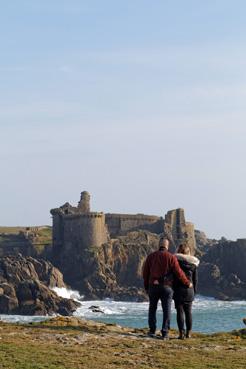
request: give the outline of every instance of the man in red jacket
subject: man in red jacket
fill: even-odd
[[[169,240],[162,237],[159,244],[159,250],[152,253],[146,258],[143,269],[144,287],[149,296],[149,310],[148,317],[149,331],[148,335],[151,337],[155,337],[156,325],[156,312],[159,299],[161,300],[163,315],[163,322],[161,331],[163,339],[168,339],[168,332],[170,324],[171,310],[171,305],[173,293],[172,286],[172,279],[173,273],[187,288],[192,287],[191,281],[189,281],[179,265],[177,258],[168,251],[169,245]]]

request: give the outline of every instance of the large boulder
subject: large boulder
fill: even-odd
[[[65,299],[60,297],[53,291],[49,288],[56,287],[65,287],[62,275],[58,269],[54,267],[51,263],[44,260],[38,260],[31,257],[23,257],[20,255],[16,256],[5,256],[0,259],[0,313],[5,314],[38,315],[50,315],[56,313],[63,315],[71,315],[81,304],[70,299]]]

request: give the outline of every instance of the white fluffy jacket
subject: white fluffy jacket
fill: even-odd
[[[186,261],[191,264],[193,264],[198,267],[198,266],[200,262],[198,258],[192,255],[189,255],[178,253],[174,255],[176,256],[178,260],[182,260]]]

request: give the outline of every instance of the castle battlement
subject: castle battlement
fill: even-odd
[[[101,213],[94,212],[84,214],[86,213],[84,213],[78,212],[74,214],[62,214],[64,219],[68,219],[85,218],[89,219],[94,218],[101,218],[105,217],[104,213],[100,212]]]
[[[88,249],[91,247],[98,247],[115,237],[126,234],[131,231],[146,230],[156,234],[164,234],[170,239],[172,247],[171,248],[173,252],[178,243],[185,240],[190,244],[193,253],[195,246],[194,227],[192,223],[185,222],[184,209],[176,209],[167,212],[165,219],[160,216],[141,214],[123,214],[96,212],[90,212],[90,194],[86,191],[82,191],[77,207],[72,206],[68,202],[61,206],[50,211],[53,217],[53,240],[54,248],[63,248],[72,252],[75,250]]]
[[[122,218],[120,219],[130,220],[135,219],[144,220],[151,221],[151,220],[155,221],[159,219],[160,219],[160,217],[152,215],[138,214],[123,214],[111,213],[107,213],[105,214],[108,219],[115,219]]]

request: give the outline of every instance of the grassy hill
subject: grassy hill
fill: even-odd
[[[116,325],[108,325],[69,317],[60,317],[41,323],[23,325],[0,323],[0,368],[13,369],[120,369],[126,368],[147,369],[153,368],[168,369],[210,369],[215,368],[220,369],[245,369],[246,345],[246,330],[210,335],[194,334],[194,338],[182,341],[176,339],[177,332],[172,331],[170,341],[164,341],[146,337],[146,330],[140,329],[123,328]]]
[[[52,244],[52,227],[48,226],[31,226],[26,227],[0,227],[0,256],[8,254],[15,254],[19,252],[25,255],[28,254],[28,255],[33,254],[40,254],[44,251],[45,247]]]

